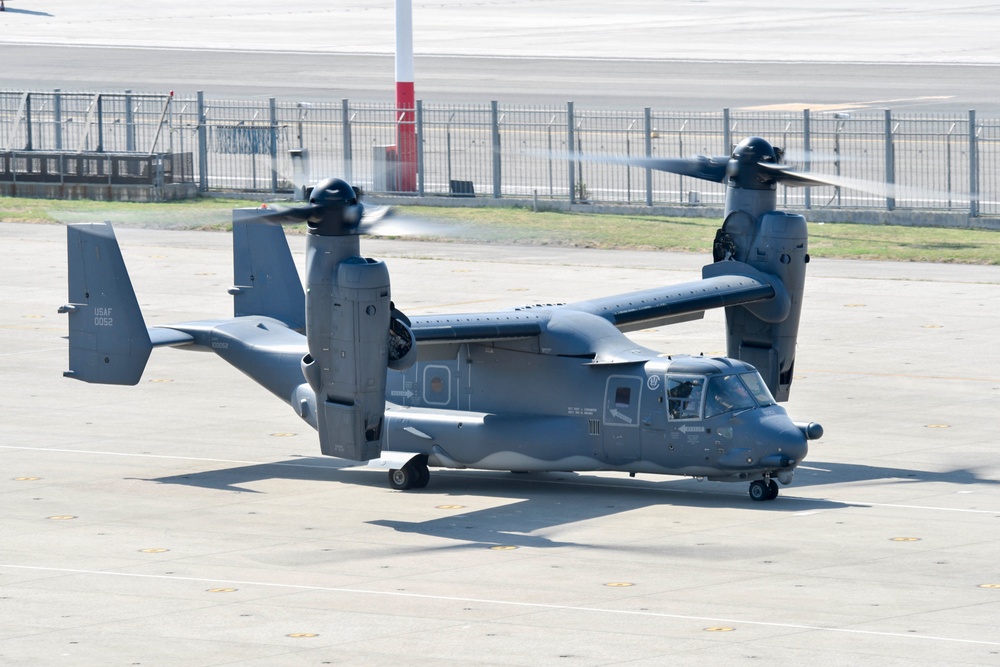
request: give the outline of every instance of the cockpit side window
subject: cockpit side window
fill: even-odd
[[[707,397],[705,414],[708,418],[728,412],[748,409],[756,407],[756,403],[748,390],[737,375],[713,376],[708,381]]]
[[[669,420],[701,420],[701,408],[705,377],[692,377],[668,376],[667,381],[668,405]]]

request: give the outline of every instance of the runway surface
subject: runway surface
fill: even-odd
[[[1000,268],[815,260],[811,262],[790,414],[826,426],[795,481],[772,504],[750,502],[745,486],[623,474],[509,474],[475,471],[435,471],[423,492],[391,492],[384,474],[318,456],[317,437],[285,406],[213,355],[157,349],[138,387],[91,386],[60,377],[66,366],[65,319],[54,311],[66,300],[65,231],[62,227],[1,224],[0,241],[7,254],[0,277],[7,290],[0,321],[3,428],[0,438],[0,661],[5,665],[293,665],[324,664],[639,665],[769,664],[784,665],[995,665],[1000,659],[1000,459],[996,410],[1000,379],[994,336],[999,327]],[[396,302],[409,314],[471,311],[581,298],[694,279],[706,257],[697,255],[370,241],[364,253],[388,260]],[[230,313],[231,241],[226,233],[118,229],[119,238],[148,324]],[[721,312],[705,320],[636,334],[636,339],[666,352],[719,353],[724,348]],[[291,240],[301,265],[302,237]]]
[[[769,7],[726,0],[707,2],[662,2],[643,0],[611,6],[591,0],[522,0],[514,2],[415,2],[413,9],[417,96],[428,103],[482,103],[492,100],[519,105],[563,105],[567,100],[588,108],[717,111],[723,108],[834,111],[869,109],[964,113],[973,108],[983,117],[1000,117],[1000,93],[992,82],[1000,80],[1000,8],[969,2],[851,2],[820,9],[782,2]],[[43,2],[12,0],[0,17],[0,90],[123,90],[188,93],[203,89],[210,98],[276,97],[304,101],[340,100],[387,101],[394,99],[393,1],[365,0],[337,5],[308,0],[287,8],[264,2],[177,2],[149,5],[98,6],[66,0]]]

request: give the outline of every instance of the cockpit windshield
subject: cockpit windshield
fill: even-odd
[[[740,379],[739,375],[726,375],[714,376],[709,379],[706,395],[705,417],[708,418],[728,412],[739,411],[756,407],[756,403],[747,387]]]
[[[759,373],[757,371],[739,374],[742,380],[754,397],[759,405],[764,406],[774,405],[776,402],[764,382]]]
[[[775,401],[763,380],[756,370],[746,372],[710,376],[696,375],[667,375],[667,388],[668,412],[670,421],[683,420],[701,420],[732,412],[773,405]]]
[[[705,418],[712,417],[726,413],[754,408],[758,405],[774,405],[774,400],[758,372],[729,375],[719,375],[709,378],[705,402]]]

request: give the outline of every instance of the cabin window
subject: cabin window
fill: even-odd
[[[631,391],[629,387],[617,387],[615,394],[615,405],[619,408],[625,408],[629,407],[630,401]]]
[[[423,400],[425,404],[435,406],[448,406],[452,400],[452,384],[451,371],[448,367],[440,365],[427,365],[423,371]]]

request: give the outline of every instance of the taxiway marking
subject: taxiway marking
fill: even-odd
[[[950,100],[955,96],[921,96],[920,97],[848,102],[832,104],[820,104],[800,102],[743,107],[739,110],[752,111],[788,111],[799,112],[806,109],[817,112],[830,112],[866,109],[876,106],[880,107],[890,104]]]
[[[182,582],[191,582],[230,586],[255,586],[301,590],[432,600],[469,604],[486,604],[519,608],[583,612],[614,615],[637,616],[712,623],[715,627],[744,625],[803,631],[828,632],[902,639],[993,646],[1000,646],[1000,642],[918,634],[811,625],[664,613],[659,612],[628,610],[590,606],[578,606],[528,602],[512,600],[464,597],[338,587],[330,587],[270,582],[221,579],[78,569],[9,564],[0,564],[0,568],[55,573],[153,579]]]

